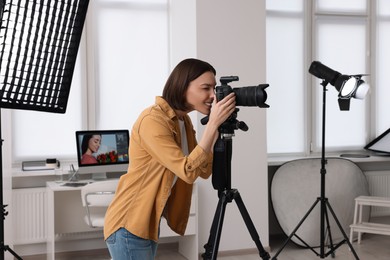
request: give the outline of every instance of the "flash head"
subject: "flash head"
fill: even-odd
[[[338,92],[338,99],[340,110],[349,110],[350,104],[350,99],[353,98],[360,99],[364,99],[369,90],[369,86],[361,78],[364,74],[358,75],[344,75],[332,69],[317,61],[313,61],[309,69],[310,73],[318,78],[323,79],[325,86],[328,82],[335,87]]]

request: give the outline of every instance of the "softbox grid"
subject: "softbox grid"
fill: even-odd
[[[0,35],[0,107],[41,111],[59,113],[65,113],[79,45],[89,0],[57,0],[53,1],[47,0],[1,0],[0,20],[1,24]]]

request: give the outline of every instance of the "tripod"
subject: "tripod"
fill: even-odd
[[[270,255],[263,247],[258,234],[238,190],[231,188],[231,169],[232,147],[232,138],[233,134],[225,133],[221,133],[214,147],[213,177],[212,178],[214,188],[218,190],[218,194],[219,200],[212,224],[208,241],[204,246],[206,251],[202,256],[204,260],[209,259],[215,260],[217,256],[224,218],[227,204],[234,200],[238,207],[250,234],[252,239],[255,243],[259,252],[260,257],[263,259],[270,259]],[[239,127],[243,130],[248,129],[245,123],[236,121],[234,122],[238,122]]]
[[[327,162],[325,158],[325,125],[326,103],[326,87],[328,83],[327,81],[323,80],[321,84],[323,87],[323,95],[322,128],[322,149],[321,164],[320,175],[321,173],[320,197],[318,197],[311,207],[301,220],[275,255],[272,259],[277,259],[277,257],[288,243],[291,239],[294,236],[307,246],[311,250],[318,256],[321,258],[325,258],[330,255],[334,257],[336,249],[346,242],[347,242],[350,249],[356,259],[359,259],[346,234],[342,227],[325,194],[325,178],[326,170],[325,166]],[[318,203],[320,203],[320,252],[318,253],[314,248],[310,246],[297,235],[296,234],[297,231]],[[329,216],[327,210],[329,210],[332,215],[344,238],[344,239],[334,246],[333,242],[329,221]],[[329,236],[329,251],[325,252],[325,231],[327,231]],[[324,226],[326,221],[326,227]]]

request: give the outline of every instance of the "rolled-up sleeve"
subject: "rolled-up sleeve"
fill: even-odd
[[[199,169],[200,173],[199,176],[203,178],[207,178],[211,175],[212,167],[213,157],[212,153],[205,153],[203,149],[198,145],[197,145],[193,151],[192,151],[188,157],[189,159],[186,166],[187,170],[187,171],[191,171],[193,169]]]

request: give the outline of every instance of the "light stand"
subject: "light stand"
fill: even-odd
[[[321,84],[323,86],[322,127],[322,136],[321,167],[320,172],[321,176],[321,180],[320,197],[318,197],[307,213],[304,216],[275,255],[272,259],[277,259],[277,257],[288,243],[291,239],[294,236],[302,242],[318,256],[321,258],[325,258],[330,255],[334,258],[335,250],[347,241],[349,247],[356,259],[359,259],[347,236],[342,227],[325,194],[325,184],[326,166],[325,168],[327,162],[325,156],[325,121],[326,115],[326,87],[328,83],[327,81],[323,80]],[[320,203],[320,252],[315,251],[313,247],[308,245],[307,243],[296,234],[297,231],[318,203]],[[330,211],[340,230],[344,238],[344,239],[335,246],[333,243],[329,221],[328,209]],[[325,231],[328,231],[329,237],[330,249],[327,253],[325,250]]]
[[[239,209],[243,219],[247,227],[252,239],[255,243],[259,252],[260,257],[265,260],[270,259],[270,255],[263,247],[258,234],[238,190],[231,188],[231,172],[232,144],[233,130],[239,128],[245,132],[248,128],[244,122],[238,122],[236,119],[237,108],[232,118],[227,122],[223,123],[219,130],[220,135],[214,147],[213,176],[213,187],[218,190],[218,194],[219,200],[212,224],[208,241],[204,246],[206,251],[202,256],[204,260],[215,260],[217,257],[226,207],[229,202],[235,201]]]
[[[0,243],[1,257],[0,259],[4,260],[4,253],[5,251],[9,251],[16,259],[21,260],[23,259],[14,251],[7,245],[4,244],[4,222],[5,218],[8,214],[8,213],[5,208],[9,205],[3,205],[3,181],[2,183],[3,177],[2,152],[3,138],[2,140],[1,129],[1,107],[0,109],[0,160],[0,189],[0,202],[2,206],[1,214],[0,219],[1,217],[0,230]]]
[[[308,71],[315,76],[323,80],[321,84],[323,86],[322,123],[322,145],[321,168],[320,172],[321,176],[321,188],[320,195],[292,232],[273,258],[271,259],[277,259],[277,257],[292,238],[294,236],[321,258],[324,258],[330,255],[334,257],[336,249],[346,242],[356,259],[359,259],[347,236],[342,227],[325,194],[325,180],[326,168],[325,166],[327,162],[325,156],[325,134],[326,112],[326,86],[330,83],[336,88],[339,93],[339,104],[340,110],[349,110],[350,102],[351,98],[363,99],[367,93],[369,89],[368,85],[361,79],[362,75],[348,76],[333,70],[317,61],[313,61]],[[315,251],[313,247],[310,246],[297,235],[296,232],[313,210],[318,203],[320,203],[320,252]],[[333,244],[332,236],[330,228],[328,210],[330,211],[344,238],[343,240],[336,245]],[[329,235],[330,249],[327,253],[325,250],[325,232],[327,231]]]
[[[1,143],[0,152],[0,185],[1,221],[0,228],[0,260],[4,260],[4,254],[7,250],[17,259],[23,259],[4,243],[4,224],[5,218],[8,214],[3,203],[3,183],[1,121],[1,108],[32,110],[56,113],[65,113],[79,45],[83,28],[89,0],[38,1],[34,0],[17,1],[9,0],[0,0],[0,139]]]

